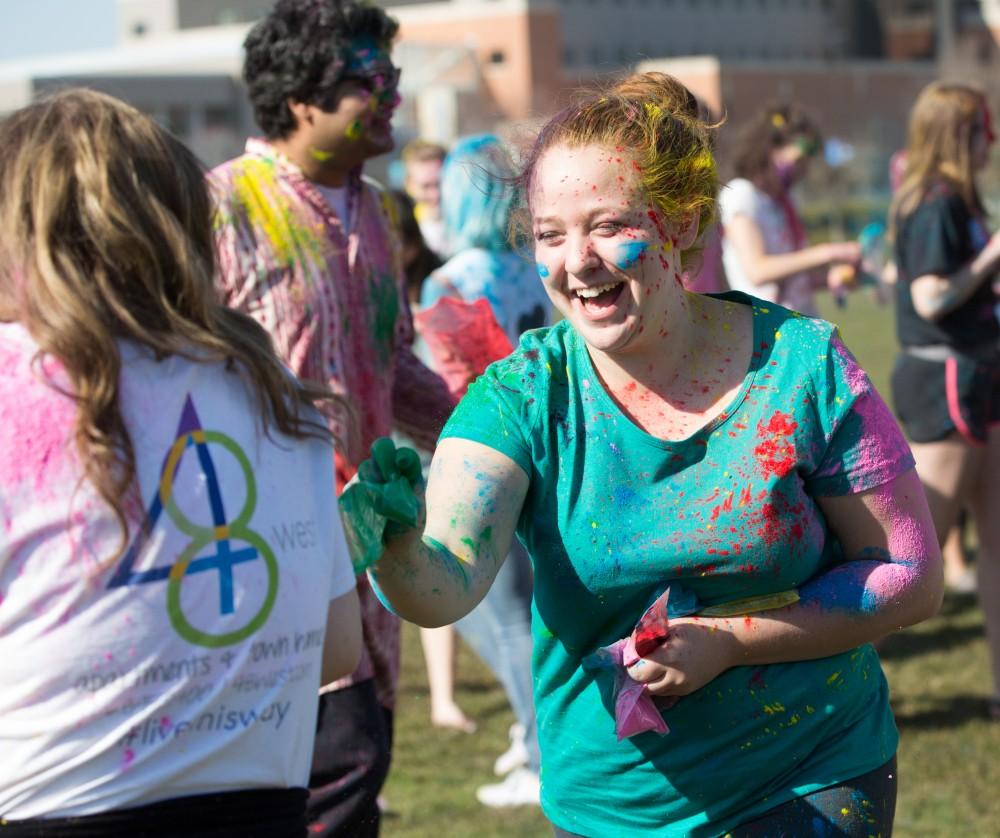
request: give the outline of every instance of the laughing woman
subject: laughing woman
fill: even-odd
[[[542,805],[561,836],[812,834],[817,817],[839,834],[889,833],[894,815],[897,735],[873,639],[934,614],[942,594],[940,554],[911,455],[892,417],[832,326],[736,292],[715,296],[689,294],[679,280],[715,214],[716,175],[707,132],[690,93],[670,77],[658,75],[637,94],[598,93],[551,119],[528,156],[523,182],[541,282],[564,319],[556,326],[527,334],[513,355],[495,364],[472,386],[447,426],[431,465],[424,526],[391,537],[372,575],[387,601],[404,617],[426,626],[447,623],[470,611],[490,587],[516,530],[534,561],[534,676],[542,767]],[[618,740],[612,701],[618,672],[584,668],[584,658],[626,636],[668,585],[675,608],[666,640],[631,664],[627,673],[657,699],[670,733],[646,732]],[[788,604],[746,616],[735,601],[775,595]],[[722,606],[739,617],[706,616],[704,609]]]

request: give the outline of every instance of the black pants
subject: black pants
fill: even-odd
[[[369,679],[344,689],[321,695],[307,809],[310,836],[323,836],[327,838],[374,838],[379,834],[380,818],[377,798],[389,771],[392,739],[392,713],[377,701],[373,681]]]
[[[5,838],[141,838],[287,838],[302,838],[306,835],[304,813],[306,790],[301,788],[287,789],[262,789],[201,795],[167,800],[143,806],[85,816],[24,821],[0,821],[0,837]]]

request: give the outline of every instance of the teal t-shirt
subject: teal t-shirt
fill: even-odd
[[[514,354],[492,365],[470,388],[442,434],[482,443],[514,459],[531,479],[517,531],[535,565],[533,668],[542,763],[542,802],[545,813],[559,828],[587,836],[717,836],[783,802],[875,769],[893,757],[898,738],[879,661],[871,645],[815,661],[730,669],[664,713],[670,734],[645,733],[619,742],[614,731],[612,670],[587,671],[580,663],[588,654],[629,634],[645,608],[670,583],[680,583],[707,605],[795,588],[843,558],[814,497],[859,492],[882,484],[913,467],[913,457],[887,409],[830,324],[736,292],[721,297],[754,307],[754,354],[741,391],[724,413],[684,441],[663,441],[644,432],[625,416],[600,383],[584,343],[567,322],[526,333]]]

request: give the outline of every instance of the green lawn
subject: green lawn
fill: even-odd
[[[1000,725],[985,720],[985,699],[991,689],[980,612],[971,598],[948,598],[939,616],[925,624],[890,637],[880,646],[902,739],[899,756],[900,791],[895,834],[898,838],[975,837],[1000,836]],[[476,657],[463,648],[459,662],[458,703],[479,722],[480,730],[471,736],[431,728],[423,661],[415,628],[404,627],[403,671],[397,716],[395,760],[386,793],[391,809],[382,833],[390,838],[462,838],[466,836],[551,836],[550,828],[537,810],[529,808],[496,813],[479,805],[474,796],[476,786],[492,781],[492,760],[507,747],[506,733],[512,718],[502,691]],[[824,304],[824,315],[840,326],[845,339],[884,396],[895,349],[891,308],[877,308],[861,295],[853,296],[844,310]]]

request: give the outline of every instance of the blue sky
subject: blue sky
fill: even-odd
[[[117,41],[117,0],[0,0],[0,62],[49,53],[57,53],[113,46]]]

